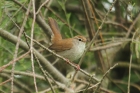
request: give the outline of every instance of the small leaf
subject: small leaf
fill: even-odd
[[[65,6],[62,2],[58,1],[59,5],[61,6],[64,11],[65,11]]]
[[[71,15],[71,13],[67,13],[66,16],[68,23],[70,23],[70,20],[69,22]]]

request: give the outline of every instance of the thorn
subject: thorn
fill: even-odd
[[[81,69],[80,68],[79,64],[76,64],[77,67],[75,68],[77,71]]]
[[[68,59],[66,59],[66,63],[69,64],[70,64],[70,60]]]

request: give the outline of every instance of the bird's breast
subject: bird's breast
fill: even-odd
[[[85,43],[81,42],[79,43],[74,43],[72,48],[71,49],[59,52],[57,53],[60,55],[70,60],[71,61],[73,61],[80,58],[82,55],[85,49]]]

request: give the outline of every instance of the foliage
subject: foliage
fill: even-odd
[[[63,92],[70,93],[70,91],[76,91],[73,93],[140,93],[140,67],[139,69],[140,61],[140,44],[139,40],[140,10],[140,0],[50,0],[46,3],[44,3],[48,0],[0,0],[0,86],[0,92],[3,93],[37,93],[59,93]],[[63,58],[60,57],[61,61],[52,66],[54,70],[52,72],[47,69],[49,69],[42,60],[37,54],[42,55],[46,62],[53,64],[56,60],[57,55],[55,53],[53,54],[49,51],[40,46],[49,47],[50,43],[50,38],[48,22],[48,17],[51,17],[56,20],[63,38],[70,38],[76,35],[81,35],[85,36],[88,40],[86,50],[91,43],[91,45],[88,51],[83,58],[75,61],[74,66],[71,66],[65,62]],[[72,68],[76,67],[80,60],[82,62],[80,72],[75,75],[77,75],[73,81],[73,73],[77,71]],[[18,37],[21,32],[23,30],[20,39],[17,38],[14,42],[14,37],[7,35],[3,35],[1,34],[7,32],[12,35]],[[33,37],[33,39],[40,43],[40,45],[34,42],[32,47],[31,44],[31,34]],[[61,81],[59,78],[61,73],[63,74],[65,80]],[[32,53],[33,55],[33,60],[31,56],[31,48],[35,48]],[[34,20],[33,15],[35,15],[36,19],[34,27],[33,24]],[[58,72],[59,73],[53,74],[56,67]],[[27,11],[29,6],[31,6],[28,14]],[[99,81],[94,80],[94,75]],[[32,13],[36,10],[37,15]],[[22,41],[26,42],[24,47]],[[19,45],[17,48],[18,43],[18,39],[20,41]],[[65,81],[70,80],[66,85]],[[23,24],[24,20],[26,22],[24,26]],[[35,10],[34,10],[33,6],[35,4]],[[30,47],[26,47],[28,43]],[[29,49],[30,53],[26,53]],[[83,71],[88,72],[85,74]],[[33,34],[31,33],[33,28]],[[6,32],[1,32],[4,30]],[[21,57],[19,60],[17,58]],[[27,20],[24,19],[27,17]],[[27,54],[24,56],[22,55]]]

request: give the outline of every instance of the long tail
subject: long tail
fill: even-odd
[[[59,30],[58,25],[54,19],[50,17],[49,16],[48,20],[50,27],[51,28],[54,35],[52,38],[52,43],[55,41],[62,40],[62,37]]]

